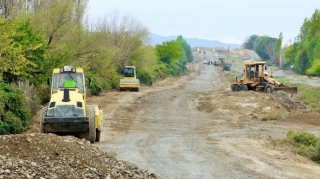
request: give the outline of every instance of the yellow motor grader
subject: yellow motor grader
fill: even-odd
[[[48,106],[41,110],[40,117],[40,133],[54,133],[60,135],[73,135],[79,138],[84,138],[92,143],[100,141],[101,130],[103,125],[103,114],[98,105],[86,105],[86,97],[85,76],[82,68],[74,68],[71,66],[65,66],[62,68],[57,68],[53,69],[52,80],[48,79],[48,85],[51,85],[51,98]]]
[[[124,73],[124,78],[122,79],[120,79],[120,86],[119,84],[120,91],[128,90],[133,91],[139,91],[140,87],[140,81],[141,80],[137,79],[137,74],[135,66],[125,66]]]
[[[267,70],[266,62],[262,61],[258,62],[252,61],[246,61],[244,64],[244,68],[243,73],[236,76],[235,82],[231,84],[231,90],[234,91],[246,91],[250,90],[263,92],[268,93],[272,93],[275,91],[281,90],[291,94],[296,94],[297,92],[297,87],[292,87],[286,86],[282,83],[273,78],[272,73],[272,67],[270,70],[270,75],[268,74],[266,70]]]

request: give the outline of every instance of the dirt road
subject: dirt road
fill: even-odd
[[[274,76],[278,77],[283,77],[288,80],[292,83],[297,83],[306,84],[310,86],[319,87],[320,87],[320,78],[318,77],[309,77],[306,75],[302,75],[296,74],[290,71],[279,70],[275,70],[273,74]]]
[[[196,179],[227,178],[317,178],[320,174],[320,166],[294,153],[290,143],[279,140],[285,138],[287,130],[292,129],[306,130],[319,136],[319,113],[306,111],[301,103],[288,100],[290,98],[282,95],[270,95],[252,92],[242,92],[234,93],[229,90],[229,85],[224,78],[218,67],[196,63],[189,66],[190,71],[189,75],[175,78],[170,78],[156,83],[151,87],[142,87],[140,92],[108,92],[96,97],[89,97],[88,103],[99,104],[104,111],[105,124],[101,142],[94,144],[96,146],[119,159],[131,162],[142,168],[166,178],[192,178]],[[283,119],[276,121],[261,121],[263,116],[274,113],[284,115]]]

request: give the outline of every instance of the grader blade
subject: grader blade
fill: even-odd
[[[278,87],[273,89],[276,91],[281,91],[279,90],[284,91],[288,93],[293,95],[296,94],[297,94],[297,87],[289,87],[285,86],[287,87],[281,86],[283,87]]]

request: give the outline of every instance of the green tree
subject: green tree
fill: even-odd
[[[153,82],[156,78],[156,76],[154,72],[154,69],[156,69],[159,61],[157,57],[156,52],[152,46],[150,46],[142,45],[137,51],[139,55],[135,57],[130,60],[130,64],[136,66],[137,72],[137,76],[141,82],[147,85],[152,85]]]
[[[306,32],[307,30],[305,37],[306,35],[306,39],[309,41],[314,38],[318,33],[319,35],[320,23],[320,11],[317,9],[316,9],[312,16],[306,23],[306,24],[303,25],[306,26]]]
[[[307,35],[310,27],[310,23],[308,19],[306,18],[305,17],[304,22],[300,29],[300,33],[297,37],[297,39],[296,37],[297,41],[305,41],[307,39]]]
[[[282,55],[281,52],[282,48],[282,44],[283,38],[282,31],[279,35],[279,37],[276,41],[275,45],[273,49],[274,59],[274,63],[276,64],[280,64],[280,55]]]
[[[314,59],[320,59],[320,33],[317,34],[313,37],[315,38],[313,38],[309,41],[307,41],[305,42],[307,47],[306,48],[307,53],[310,63],[313,63]]]
[[[166,41],[168,42],[164,42],[161,44],[156,45],[155,49],[159,60],[158,66],[156,67],[155,72],[157,74],[157,78],[162,78],[167,76],[168,75],[172,75],[176,76],[181,74],[182,73],[186,70],[186,67],[180,63],[179,62],[182,57],[182,50],[181,46],[176,42],[178,41]]]
[[[297,37],[293,45],[286,50],[285,55],[286,58],[290,58],[292,60],[293,58],[294,69],[298,72],[302,74],[315,74],[314,72],[316,71],[318,63],[313,63],[315,59],[319,59],[320,57],[320,41],[319,43],[320,37],[320,14],[319,10],[316,9],[311,18],[310,19],[306,18],[303,23],[303,24],[300,29],[300,33]],[[317,65],[314,68],[313,65]],[[308,71],[306,70],[311,69]]]
[[[306,72],[307,74],[312,75],[320,76],[320,59],[317,59],[313,61],[311,68],[309,68]]]
[[[175,41],[166,41],[168,42],[164,42],[161,44],[157,44],[155,48],[157,52],[157,54],[161,62],[169,64],[172,64],[179,61],[182,57],[182,49],[180,45]]]
[[[300,46],[300,50],[298,50],[296,55],[294,59],[294,69],[298,72],[302,74],[305,74],[306,70],[310,67],[310,64],[306,49],[305,44],[301,43],[303,44],[298,45]]]
[[[0,79],[9,82],[13,82],[13,81],[30,79],[31,83],[37,84],[42,76],[46,69],[42,68],[46,60],[47,51],[47,47],[44,41],[43,34],[40,32],[34,32],[29,22],[30,21],[26,21],[14,20],[9,19],[7,20],[3,20],[0,23],[0,37],[1,41],[0,46],[0,53],[1,51],[0,59],[2,66],[0,69]]]
[[[267,36],[261,36],[257,38],[254,44],[254,51],[259,55],[261,59],[266,60],[272,60],[273,63],[274,57],[273,50],[276,43],[276,38],[274,38]]]
[[[91,29],[87,26],[88,36],[91,39],[87,39],[90,43],[89,52],[83,59],[83,63],[90,72],[91,76],[102,89],[109,89],[116,88],[119,84],[119,80],[122,75],[124,67],[128,65],[135,65],[140,75],[146,69],[145,64],[155,64],[156,59],[157,57],[151,53],[149,48],[145,45],[145,41],[147,41],[147,36],[148,32],[146,28],[134,18],[127,16],[121,17],[118,13],[114,13],[107,18],[98,21],[96,25]]]
[[[181,35],[179,35],[176,40],[176,41],[180,46],[182,50],[181,51],[182,55],[182,59],[180,60],[182,63],[185,62],[191,62],[193,61],[193,57],[191,48],[189,44],[185,41]]]
[[[21,132],[28,127],[29,127],[30,117],[31,117],[31,113],[29,108],[27,108],[26,100],[24,94],[22,90],[14,88],[12,85],[8,84],[0,83],[0,135],[7,134],[16,134]]]
[[[65,1],[57,0],[33,0],[35,1],[31,4],[30,11],[34,13],[28,13],[23,16],[31,17],[31,23],[35,29],[43,31],[46,39],[46,43],[48,47],[49,51],[48,56],[48,69],[50,69],[57,67],[61,67],[65,65],[79,65],[81,59],[85,58],[89,54],[91,50],[90,46],[89,41],[87,41],[89,34],[84,28],[85,20],[85,12],[87,5],[88,0],[75,0],[77,1],[69,0]],[[49,70],[47,76],[50,76],[51,70]]]
[[[251,50],[255,49],[254,48],[254,44],[255,40],[260,36],[257,35],[251,35],[250,37],[246,39],[242,46],[243,46],[243,48]]]

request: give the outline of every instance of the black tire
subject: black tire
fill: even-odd
[[[89,130],[85,136],[86,140],[91,141],[89,142],[94,143],[96,140],[96,133],[95,116],[95,105],[88,105],[86,109],[87,116],[89,117]]]
[[[268,84],[265,86],[264,93],[273,93],[274,91],[274,86],[270,84]]]
[[[232,85],[232,91],[236,91],[234,92],[240,91],[240,86],[236,84]]]
[[[231,85],[230,89],[231,87],[231,91],[234,91],[234,85]]]
[[[241,84],[240,87],[240,91],[248,91],[248,89],[247,85]]]
[[[100,140],[101,134],[101,130],[100,132],[97,128],[96,130],[96,142],[99,142]]]
[[[40,126],[40,133],[44,133],[43,124],[44,118],[46,115],[48,107],[43,108],[40,112],[39,124]]]

